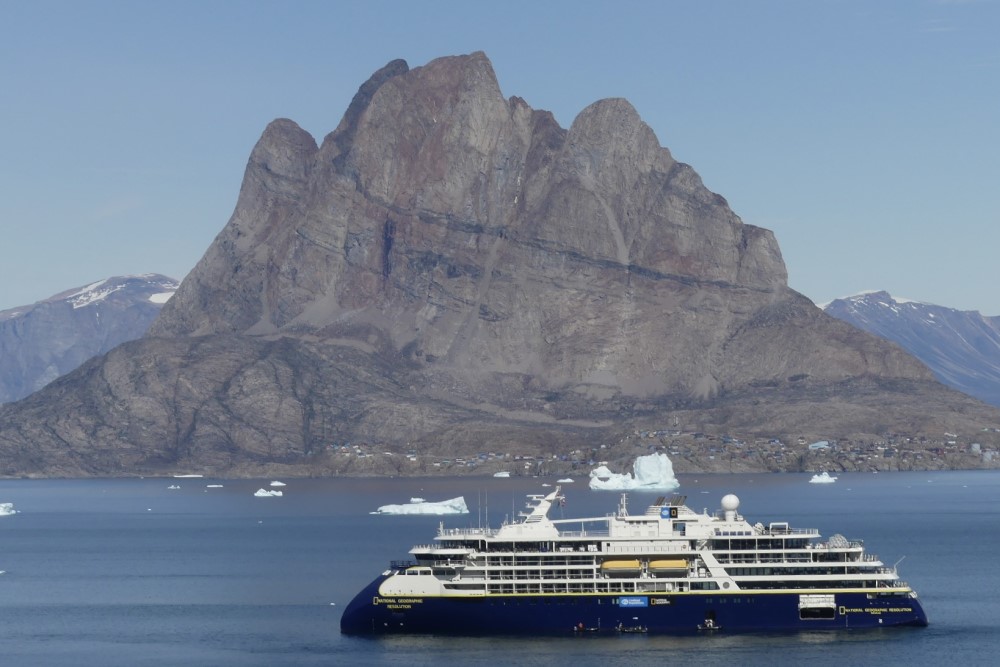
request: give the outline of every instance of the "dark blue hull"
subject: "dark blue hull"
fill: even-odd
[[[799,593],[743,592],[722,594],[718,592],[665,595],[564,595],[464,597],[379,597],[380,577],[367,586],[346,608],[341,621],[341,632],[347,634],[387,634],[404,633],[472,635],[505,634],[527,635],[570,634],[577,632],[634,632],[665,633],[795,631],[927,625],[927,619],[917,599],[904,594],[872,595],[862,592],[834,592],[836,604],[834,609],[799,611]]]

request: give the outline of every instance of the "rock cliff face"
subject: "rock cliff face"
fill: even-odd
[[[342,123],[320,146],[289,120],[272,122],[253,152],[234,217],[153,328],[152,335],[202,335],[219,333],[313,335],[362,341],[381,352],[400,353],[417,368],[460,378],[482,392],[510,375],[541,389],[617,394],[705,396],[758,379],[763,363],[734,363],[721,346],[753,334],[750,315],[801,299],[786,288],[786,272],[772,233],[742,223],[721,197],[708,191],[691,168],[675,161],[625,100],[601,100],[583,111],[567,132],[517,98],[503,99],[485,55],[441,59],[411,71],[395,62],[367,82]],[[899,353],[873,359],[854,349],[843,349],[844,365],[832,372],[922,375],[923,369]],[[783,355],[766,361],[775,378],[808,370],[821,376],[831,371],[801,356]]]
[[[47,446],[45,457],[8,466],[8,474],[63,459],[65,467],[99,471],[113,461],[120,471],[183,464],[232,472],[277,462],[316,472],[325,446],[348,441],[383,442],[385,448],[453,453],[526,447],[553,452],[606,441],[644,421],[805,432],[813,421],[847,432],[864,432],[871,404],[890,406],[877,426],[936,427],[944,413],[974,423],[998,414],[939,386],[924,366],[894,346],[829,317],[788,287],[781,253],[771,232],[742,223],[723,198],[707,190],[691,167],[676,161],[625,99],[602,100],[583,110],[568,130],[515,96],[505,100],[485,55],[442,58],[414,70],[394,60],[362,86],[339,125],[320,145],[289,119],[271,122],[251,154],[234,215],[143,339],[114,351],[56,386],[0,414],[3,441],[21,454]],[[858,383],[875,389],[862,414],[849,410]],[[797,402],[778,423],[760,424],[756,413],[782,416],[790,402]],[[106,455],[100,467],[87,457],[97,441]],[[747,409],[763,400],[768,410]],[[77,456],[60,459],[68,446]]]
[[[120,343],[142,337],[163,305],[177,288],[178,281],[158,274],[113,277],[67,291],[31,305],[0,311],[0,403],[15,401],[41,388],[56,378],[73,370],[89,358],[105,353]]]

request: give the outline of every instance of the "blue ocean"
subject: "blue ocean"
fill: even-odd
[[[722,495],[735,492],[741,500],[740,512],[751,522],[781,521],[863,541],[889,565],[898,562],[901,574],[919,593],[931,626],[851,632],[677,637],[633,635],[501,638],[419,637],[358,638],[339,635],[339,615],[353,595],[393,560],[405,559],[412,544],[430,542],[440,521],[453,528],[498,523],[522,509],[526,494],[543,492],[556,478],[283,479],[282,497],[254,497],[270,480],[148,479],[0,480],[0,502],[13,502],[16,514],[0,518],[0,662],[7,665],[492,665],[701,665],[734,664],[889,665],[994,664],[1000,651],[1000,472],[843,473],[835,484],[809,484],[810,474],[679,475],[691,509],[717,509]],[[616,510],[618,493],[588,490],[585,476],[563,486],[567,502],[552,517],[602,516]],[[419,497],[436,502],[463,496],[471,513],[458,516],[391,516],[370,514],[378,507]],[[631,492],[628,507],[637,514],[661,494]]]

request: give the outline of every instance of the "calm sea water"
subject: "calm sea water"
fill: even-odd
[[[0,481],[0,502],[13,502],[19,513],[0,520],[0,663],[10,665],[493,665],[609,665],[812,663],[816,665],[885,665],[994,664],[1000,648],[1000,472],[937,472],[933,473],[845,474],[833,485],[809,485],[809,475],[742,475],[680,476],[690,507],[716,509],[723,494],[734,492],[742,499],[740,510],[751,522],[781,521],[861,539],[888,564],[904,558],[899,570],[920,593],[931,627],[851,632],[669,638],[640,635],[547,638],[344,637],[339,634],[339,615],[352,596],[392,560],[406,558],[410,545],[429,542],[440,520],[453,527],[498,523],[552,479],[487,479],[287,480],[283,498],[252,497],[267,481],[186,479]],[[459,517],[377,516],[368,513],[381,505],[406,502],[413,496],[440,500],[464,495],[472,514]],[[552,512],[565,517],[603,515],[616,509],[617,493],[590,491],[582,480],[564,486],[568,505]],[[631,493],[629,507],[641,513],[657,494]]]

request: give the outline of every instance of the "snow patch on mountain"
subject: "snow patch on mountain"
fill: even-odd
[[[68,296],[66,300],[71,303],[73,308],[76,309],[90,305],[104,300],[111,294],[125,288],[125,283],[103,287],[108,283],[108,279],[106,279],[87,286],[75,293]]]
[[[174,292],[163,292],[151,295],[148,300],[153,303],[160,304],[164,304],[173,296]]]
[[[148,284],[148,288],[156,287],[165,290],[148,296],[148,301],[161,305],[167,302],[179,286],[178,282],[171,279],[164,279],[154,274],[144,274],[136,276],[126,276],[118,278],[110,278],[95,282],[63,297],[63,299],[71,304],[74,309],[85,307],[106,300],[109,296],[126,288],[144,282]]]

